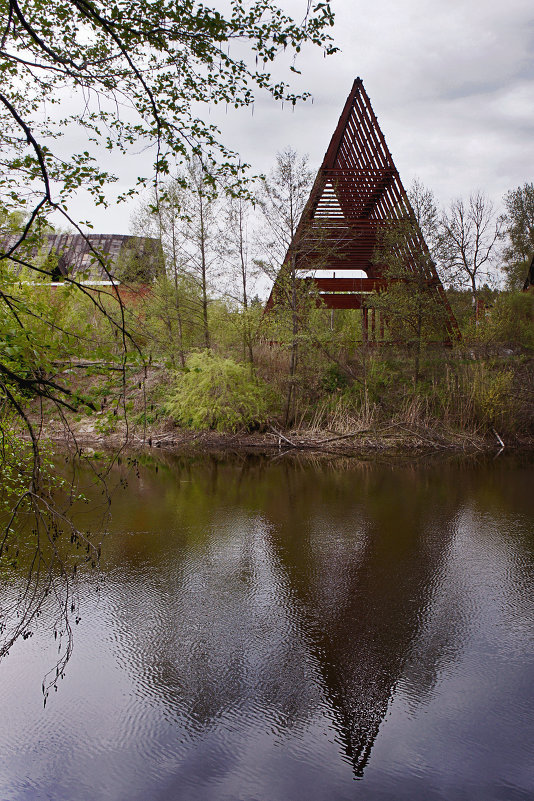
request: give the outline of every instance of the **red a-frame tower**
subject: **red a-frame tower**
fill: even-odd
[[[293,240],[267,303],[266,310],[276,304],[277,285],[292,266],[301,274],[316,270],[333,271],[333,277],[313,277],[302,280],[312,281],[323,305],[331,309],[362,309],[364,338],[383,339],[383,324],[375,326],[375,315],[372,309],[370,328],[365,300],[369,293],[384,290],[388,282],[383,273],[387,264],[376,264],[376,248],[383,228],[410,220],[410,234],[403,242],[402,251],[407,270],[424,274],[425,284],[436,300],[437,310],[445,311],[448,340],[459,338],[459,329],[396,168],[361,80],[356,78],[316,178]],[[350,271],[363,271],[367,277],[342,277]]]

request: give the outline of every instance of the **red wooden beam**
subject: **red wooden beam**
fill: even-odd
[[[367,293],[379,291],[387,288],[388,281],[384,279],[366,278],[339,278],[322,278],[304,279],[313,282],[319,291],[324,292],[367,292]]]
[[[323,305],[331,309],[360,309],[364,304],[365,296],[360,294],[342,293],[321,293],[318,297],[318,304],[319,306]]]

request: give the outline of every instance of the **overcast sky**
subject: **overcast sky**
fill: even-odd
[[[265,96],[258,99],[254,108],[238,112],[209,109],[210,120],[221,126],[225,143],[242,154],[256,172],[268,172],[278,151],[287,145],[309,155],[312,167],[319,167],[355,76],[361,77],[406,188],[416,176],[433,189],[439,202],[446,205],[451,199],[481,188],[499,205],[504,192],[534,178],[534,0],[450,0],[446,3],[429,0],[377,0],[372,4],[356,0],[332,0],[337,22],[332,32],[341,52],[325,59],[319,50],[309,49],[297,63],[303,74],[293,82],[295,89],[311,91],[314,99],[291,110]],[[89,214],[98,232],[128,233],[132,207],[121,207]],[[124,165],[120,181],[133,185],[135,177],[148,169],[138,161],[150,158],[141,154]],[[300,17],[306,0],[279,0],[281,7]],[[79,201],[74,210],[78,218],[88,219],[88,208]]]

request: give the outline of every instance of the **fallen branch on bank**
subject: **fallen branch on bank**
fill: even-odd
[[[491,429],[498,441],[502,449],[503,448],[505,447],[505,443],[504,442],[500,436],[494,428]]]
[[[396,435],[390,430],[397,427],[391,424],[383,428],[376,431],[370,428],[362,429],[322,439],[311,438],[305,431],[298,438],[294,435],[292,440],[271,425],[269,427],[272,433],[278,437],[278,448],[282,447],[282,441],[288,444],[285,446],[297,450],[320,450],[333,443],[341,443],[341,441],[366,436],[376,444],[376,440],[385,439],[390,439]]]
[[[298,448],[299,446],[294,443],[286,437],[280,432],[276,430],[273,426],[270,426],[271,431],[277,436],[279,437],[279,441],[283,440],[287,443],[292,447],[294,448]]]

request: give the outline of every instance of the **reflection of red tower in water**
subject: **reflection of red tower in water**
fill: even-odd
[[[381,232],[391,226],[409,221],[410,226],[399,247],[408,272],[424,273],[428,291],[435,299],[437,311],[445,308],[448,339],[459,338],[459,329],[389,150],[360,78],[356,78],[316,178],[293,240],[267,303],[266,311],[276,305],[285,278],[294,267],[304,280],[312,283],[323,305],[332,309],[361,309],[364,339],[384,340],[384,320],[375,320],[375,310],[366,308],[365,298],[371,293],[384,290],[389,283],[383,272],[389,265],[376,263],[375,251]],[[316,271],[333,273],[327,277],[314,275]],[[353,272],[363,273],[366,277],[354,277]]]
[[[293,534],[290,538],[280,535],[282,527],[275,525],[272,529],[272,547],[280,566],[287,572],[288,582],[294,595],[295,608],[301,610],[300,626],[320,668],[327,702],[330,706],[340,739],[356,776],[362,776],[380,727],[429,611],[437,577],[443,570],[453,534],[450,518],[439,521],[439,537],[429,532],[436,531],[437,515],[433,514],[424,488],[417,487],[416,470],[411,481],[410,471],[406,471],[404,482],[393,484],[389,493],[378,487],[373,491],[363,487],[360,494],[356,491],[352,500],[353,535],[346,536],[347,519],[343,523],[345,533],[340,539],[332,520],[324,518],[323,523],[333,536],[325,538],[313,507],[308,515],[298,504],[291,522]],[[432,651],[425,654],[425,664],[418,667],[416,679],[420,695],[433,682],[443,647],[455,625],[452,612],[448,626],[444,624],[440,641],[432,643]],[[317,543],[310,528],[318,530]]]
[[[449,514],[441,520],[433,502],[442,485],[442,470],[431,487],[418,470],[391,471],[391,478],[370,466],[326,474],[290,464],[269,467],[269,480],[263,483],[262,469],[244,460],[240,470],[213,457],[193,466],[185,458],[167,478],[143,470],[145,485],[139,504],[152,531],[190,531],[183,537],[149,537],[155,573],[139,592],[138,550],[120,552],[119,659],[177,719],[177,728],[195,741],[204,737],[227,738],[225,715],[240,722],[241,737],[254,739],[264,727],[271,727],[281,742],[298,735],[303,721],[324,713],[357,777],[362,776],[380,727],[431,606],[436,577],[443,569],[454,530],[449,520],[455,513],[454,492],[449,486]],[[455,619],[451,616],[427,651],[414,680],[419,696],[431,684]],[[113,517],[122,530],[134,530],[139,510],[131,502]]]

